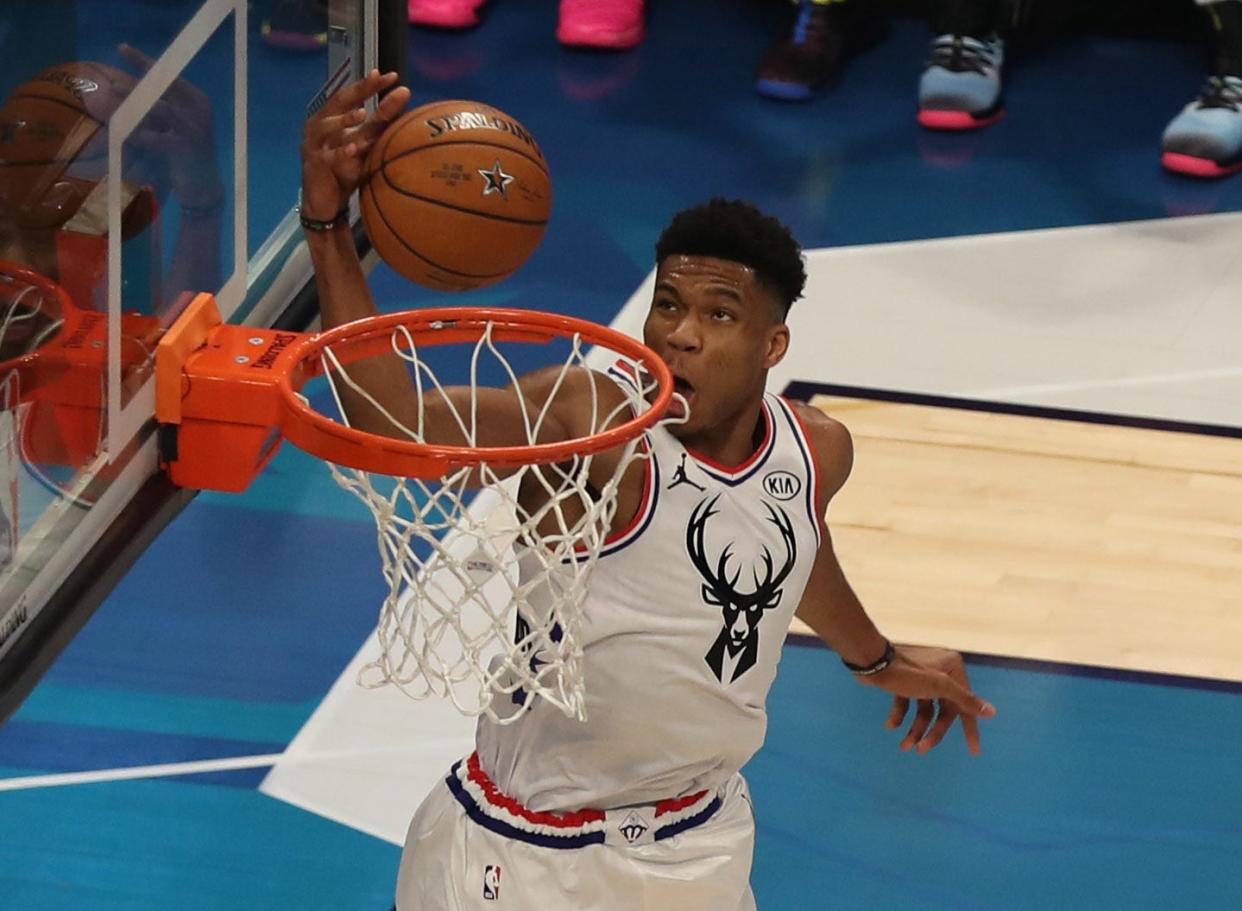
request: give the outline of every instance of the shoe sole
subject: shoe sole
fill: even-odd
[[[1210,159],[1205,159],[1174,152],[1164,152],[1161,157],[1161,163],[1163,167],[1175,173],[1187,176],[1209,179],[1218,179],[1242,171],[1242,160],[1228,165],[1222,165]]]
[[[629,50],[641,44],[645,36],[645,24],[620,32],[609,32],[596,29],[568,28],[559,25],[555,36],[559,43],[567,47],[608,50]]]
[[[776,100],[800,102],[810,100],[822,86],[813,86],[802,83],[795,83],[761,79],[756,82],[756,90],[763,97]]]
[[[968,112],[924,109],[918,111],[917,122],[924,128],[941,131],[966,131],[978,129],[991,125],[1001,120],[1006,115],[1003,108],[977,115]]]

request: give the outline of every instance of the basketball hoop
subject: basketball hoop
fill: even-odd
[[[668,367],[646,346],[606,327],[568,317],[510,309],[450,308],[405,312],[363,319],[313,335],[222,325],[210,296],[202,295],[162,340],[157,358],[157,414],[163,426],[166,465],[175,484],[241,491],[268,461],[282,437],[327,462],[337,484],[359,498],[374,516],[387,591],[376,628],[380,654],[363,669],[359,681],[364,686],[396,685],[412,697],[446,696],[463,712],[510,724],[541,698],[571,717],[585,718],[580,621],[583,602],[596,562],[614,522],[620,478],[629,466],[648,455],[642,435],[664,416],[674,392]],[[525,442],[515,446],[479,446],[477,396],[489,365],[504,385],[520,382],[503,351],[512,343],[569,347],[547,400],[523,411]],[[400,356],[414,382],[418,420],[404,427],[349,377],[348,366],[379,354]],[[552,399],[572,371],[588,370],[592,398],[590,432],[575,440],[550,444],[535,442]],[[316,410],[306,384],[324,376],[339,407],[343,387],[369,400],[403,438],[371,434]],[[423,404],[430,399],[450,405],[465,445],[442,445],[423,438]],[[467,374],[460,382],[442,382],[427,360],[428,350],[447,345],[468,346],[469,355],[454,360]],[[607,449],[620,455],[607,483],[587,483],[594,458]],[[453,406],[445,390],[450,385],[468,391],[460,407]],[[524,483],[541,493],[529,503],[519,495]],[[590,366],[616,363],[615,379]]]
[[[105,312],[79,308],[62,285],[20,264],[0,260],[0,382],[8,383],[3,409],[24,409],[22,441],[23,462],[79,468],[86,465],[100,453],[106,408],[108,355],[108,318]],[[151,357],[163,328],[158,318],[135,313],[121,314],[120,357],[122,389],[137,388],[149,374]]]
[[[64,326],[67,317],[78,313],[65,290],[46,276],[15,263],[0,260],[0,376],[16,384],[13,400],[7,407],[14,408],[24,394],[28,394],[51,378],[48,373],[58,372],[55,365],[47,364],[46,352],[49,342],[53,341]]]

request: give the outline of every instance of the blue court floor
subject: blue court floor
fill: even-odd
[[[555,182],[555,211],[544,245],[512,281],[452,301],[539,307],[610,323],[647,276],[656,234],[674,211],[714,195],[746,197],[784,219],[810,250],[1242,211],[1242,180],[1195,184],[1160,171],[1157,141],[1165,123],[1198,89],[1198,50],[1160,41],[1076,37],[1017,61],[1010,75],[1007,120],[977,136],[944,137],[918,131],[913,98],[927,39],[919,21],[896,20],[886,43],[856,61],[834,93],[804,105],[773,105],[753,93],[753,68],[784,12],[759,0],[665,0],[651,4],[647,43],[622,56],[569,53],[554,43],[555,4],[495,0],[483,27],[467,36],[411,32],[410,71],[415,100],[479,98],[518,116],[542,143]],[[381,589],[371,521],[315,460],[285,446],[267,473],[244,496],[201,494],[151,546],[0,734],[0,907],[17,911],[168,909],[387,911],[399,853],[397,845],[265,795],[257,786],[320,704],[373,626]],[[903,754],[884,725],[886,699],[853,683],[830,651],[801,640],[789,644],[770,702],[769,741],[748,767],[759,825],[753,887],[764,911],[820,908],[951,909],[1234,909],[1242,906],[1242,767],[1236,759],[1242,684],[1034,664],[991,655],[971,658],[972,682],[1000,711],[983,729],[984,755],[971,759],[957,734],[926,758]],[[415,288],[380,266],[371,283],[385,310],[444,304],[445,296]],[[252,136],[278,170],[296,169],[296,116],[286,135],[265,126]],[[274,91],[252,93],[254,124],[289,122],[292,102]],[[252,212],[284,212],[289,182],[253,180]],[[824,330],[843,334],[829,296],[797,305],[821,310]],[[168,775],[159,766],[212,761],[209,771]],[[810,381],[845,381],[828,362]],[[252,67],[272,52],[254,36]],[[413,811],[422,793],[390,795]]]

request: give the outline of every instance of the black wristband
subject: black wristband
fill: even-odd
[[[881,658],[872,664],[864,666],[852,664],[842,659],[846,667],[857,676],[871,676],[882,672],[892,664],[896,657],[895,647],[886,639],[886,648]]]
[[[310,218],[303,213],[299,205],[296,209],[299,216],[299,222],[304,229],[319,232],[326,232],[348,224],[349,207],[342,209],[331,221],[323,221]]]

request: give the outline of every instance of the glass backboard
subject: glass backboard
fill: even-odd
[[[65,623],[49,606],[143,492],[161,486],[165,502],[175,493],[158,477],[153,368],[155,345],[197,291],[214,293],[226,321],[270,325],[310,280],[309,265],[294,212],[300,176],[298,149],[302,120],[333,90],[376,64],[380,15],[393,4],[345,0],[11,0],[0,9],[0,694],[10,686]]]

